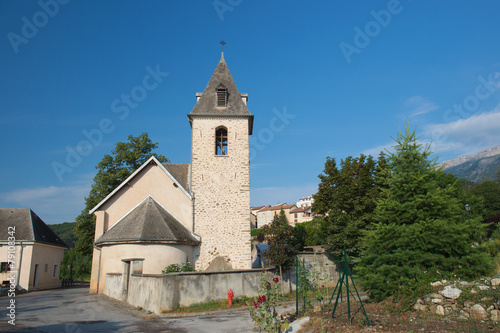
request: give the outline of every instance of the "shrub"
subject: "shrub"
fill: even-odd
[[[252,229],[251,231],[251,235],[252,237],[257,236],[261,234],[262,234],[263,230],[263,228],[258,228],[260,229]]]
[[[186,262],[182,264],[172,264],[168,266],[163,269],[162,274],[176,273],[181,272],[190,272],[195,271],[193,267],[190,262]]]

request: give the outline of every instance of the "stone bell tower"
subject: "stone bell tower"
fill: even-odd
[[[235,84],[222,54],[221,58],[203,93],[196,93],[197,103],[188,115],[192,130],[192,159],[191,163],[192,173],[191,188],[194,193],[194,233],[201,235],[201,245],[194,250],[193,258],[196,270],[235,269],[247,269],[251,267],[249,148],[249,137],[252,133],[253,123],[253,116],[247,108],[247,94],[240,94]]]

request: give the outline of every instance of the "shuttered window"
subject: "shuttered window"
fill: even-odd
[[[217,88],[217,107],[226,107],[227,105],[227,88],[221,83]]]

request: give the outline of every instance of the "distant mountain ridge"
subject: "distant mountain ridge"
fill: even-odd
[[[500,145],[478,152],[474,154],[462,156],[444,161],[439,165],[444,165],[444,171],[452,174],[458,178],[480,183],[484,179],[494,179],[496,171],[497,171],[500,165]]]

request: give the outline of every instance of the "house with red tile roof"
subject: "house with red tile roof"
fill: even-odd
[[[271,223],[275,216],[279,215],[281,209],[283,209],[288,220],[292,224],[290,212],[293,208],[294,209],[298,207],[294,204],[289,205],[286,203],[282,204],[279,204],[275,206],[271,206],[269,205],[261,209],[257,213],[257,224],[258,228],[260,228]]]
[[[312,220],[315,216],[315,214],[311,211],[312,206],[301,206],[303,207],[298,207],[290,211],[290,215],[291,217],[290,222],[293,226],[297,223],[307,222]]]

